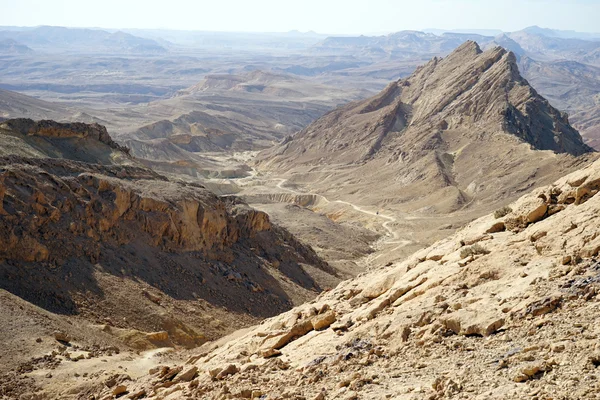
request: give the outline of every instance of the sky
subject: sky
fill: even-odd
[[[500,29],[506,31],[516,31],[532,25],[557,29],[591,32],[600,31],[600,0],[355,0],[115,0],[0,0],[0,26],[26,26],[49,25],[76,27],[98,27],[114,29],[128,28],[250,32],[284,32],[292,30],[309,31],[331,34],[362,34],[392,32],[403,30],[421,30],[429,28],[448,29]]]

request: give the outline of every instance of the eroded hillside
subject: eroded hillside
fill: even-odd
[[[273,224],[264,212],[256,211],[234,197],[220,198],[200,185],[171,181],[140,165],[98,125],[59,124],[52,121],[10,120],[2,123],[0,134],[4,152],[0,160],[0,288],[44,310],[67,317],[74,330],[88,332],[76,339],[82,344],[91,345],[101,336],[103,341],[144,349],[170,345],[194,347],[266,316],[272,316],[314,297],[322,288],[322,279],[336,279],[336,272],[287,231]],[[6,346],[1,353],[6,365],[16,366],[35,349]],[[38,334],[48,338],[59,325],[54,319],[66,321],[54,315]],[[42,310],[32,310],[33,318],[42,318]],[[14,301],[5,295],[6,307]],[[22,338],[32,333],[23,331]]]

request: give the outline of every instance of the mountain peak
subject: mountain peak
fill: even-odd
[[[362,102],[349,104],[327,114],[279,146],[261,153],[259,159],[264,160],[265,168],[276,168],[280,171],[300,171],[309,166],[347,165],[348,169],[361,168],[352,176],[361,176],[361,181],[369,181],[368,193],[359,185],[340,185],[339,190],[361,195],[364,201],[380,202],[384,192],[398,203],[431,200],[431,205],[440,212],[452,212],[464,206],[476,197],[483,202],[486,196],[496,196],[493,201],[497,201],[498,187],[502,187],[505,197],[517,190],[517,182],[524,176],[550,175],[552,170],[561,170],[577,156],[593,151],[570,124],[566,115],[555,109],[531,87],[519,73],[515,54],[499,46],[483,52],[476,43],[471,41],[463,44],[444,59],[435,58],[408,77],[391,84],[379,94]],[[512,178],[501,171],[512,170]],[[370,195],[376,189],[380,195]]]
[[[494,63],[504,55],[505,50],[501,48],[494,48],[483,51],[477,42],[470,40],[469,39],[441,60],[443,64],[451,64],[459,67],[462,65],[466,65],[477,59],[491,59]]]
[[[453,51],[453,54],[464,54],[462,53],[472,54],[476,55],[482,53],[482,51],[478,43],[472,40],[467,40],[461,45]]]
[[[389,86],[378,95],[359,104],[354,103],[329,113],[297,135],[291,142],[299,143],[305,139],[312,138],[308,147],[321,146],[314,143],[315,138],[324,139],[323,146],[329,148],[328,158],[337,158],[337,154],[346,162],[358,162],[370,158],[382,148],[382,144],[394,138],[404,143],[398,145],[402,147],[408,145],[409,132],[421,132],[410,145],[413,149],[422,148],[430,149],[431,142],[423,143],[425,137],[437,141],[438,127],[448,130],[460,130],[465,138],[472,140],[481,137],[481,130],[488,136],[500,131],[530,144],[534,149],[579,155],[592,151],[583,141],[578,132],[569,125],[566,115],[555,109],[532,88],[519,72],[515,54],[498,45],[484,52],[475,41],[467,41],[442,60],[437,57],[418,69],[409,77]],[[364,116],[359,123],[357,115],[371,115],[370,119]],[[358,141],[364,146],[356,146]]]

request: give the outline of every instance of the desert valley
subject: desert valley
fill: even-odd
[[[534,27],[516,31],[472,30],[401,30],[383,35],[326,35],[313,32],[235,33],[167,29],[121,29],[0,26],[0,399],[345,399],[600,399],[600,195],[600,34]]]

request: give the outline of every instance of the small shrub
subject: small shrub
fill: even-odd
[[[496,219],[501,218],[507,215],[512,212],[512,209],[510,207],[506,206],[495,211],[494,216]]]
[[[478,244],[475,244],[475,245],[462,249],[460,254],[461,258],[466,258],[470,256],[473,256],[483,254],[488,254],[491,252]]]

